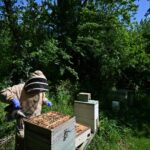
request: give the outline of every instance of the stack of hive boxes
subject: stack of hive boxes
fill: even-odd
[[[36,117],[34,117],[28,120],[25,120],[25,139],[24,150],[75,150],[75,135],[76,137],[75,128],[75,123],[76,125],[75,117],[71,117],[67,115],[62,114],[57,112],[49,112]]]
[[[78,99],[79,100],[75,101],[74,106],[74,112],[76,117],[76,121],[81,123],[90,127],[92,132],[94,133],[96,132],[99,125],[99,105],[98,101],[94,100],[91,100],[91,93],[79,93],[78,95]]]

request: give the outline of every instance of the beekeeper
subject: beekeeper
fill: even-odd
[[[42,71],[38,70],[31,74],[28,80],[24,83],[12,86],[2,90],[0,93],[1,97],[1,101],[6,103],[11,104],[14,110],[21,110],[22,113],[28,118],[29,118],[40,115],[41,113],[43,103],[44,104],[48,106],[52,106],[52,102],[49,101],[46,97],[45,92],[49,91],[48,90],[48,83],[46,78]],[[19,150],[23,149],[23,145],[24,131],[23,119],[22,119],[18,121],[17,120],[16,139],[16,145],[15,149],[18,150]]]

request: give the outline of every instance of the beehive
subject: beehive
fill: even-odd
[[[76,137],[75,130],[75,117],[73,117],[56,112],[49,112],[36,117],[30,118],[32,119],[25,120],[25,140],[24,149],[27,150],[71,150],[75,150],[75,135]]]
[[[94,133],[96,132],[99,125],[99,105],[98,101],[94,100],[88,100],[88,102],[79,101],[75,101],[74,104],[74,112],[76,117],[76,121],[81,123],[85,125],[90,127],[91,128],[91,132]]]

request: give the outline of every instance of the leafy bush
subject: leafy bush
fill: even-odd
[[[7,105],[2,103],[0,105],[0,149],[3,150],[13,150],[14,148],[15,140],[14,136],[15,128],[15,121],[13,122],[6,122],[5,120],[5,116],[4,107]]]
[[[0,138],[2,138],[3,137],[11,134],[14,133],[15,126],[15,122],[6,122],[5,119],[5,115],[4,108],[6,105],[7,104],[2,104],[1,102],[0,113]]]
[[[77,89],[77,85],[72,85],[69,80],[65,80],[67,81],[60,81],[60,82],[56,87],[56,91],[57,92],[53,93],[50,92],[48,96],[50,101],[52,101],[53,105],[50,109],[46,107],[44,107],[43,112],[46,112],[51,110],[54,111],[63,112],[61,113],[73,115],[73,102],[75,98],[74,93],[76,93]]]

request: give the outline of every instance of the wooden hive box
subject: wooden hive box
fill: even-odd
[[[89,100],[88,102],[76,101],[74,103],[74,113],[76,117],[76,121],[85,125],[91,128],[91,132],[94,133],[96,132],[99,125],[99,105],[98,101],[94,100]]]
[[[75,150],[75,135],[76,137],[75,130],[75,126],[76,120],[75,122],[75,117],[73,117],[56,112],[49,112],[33,118],[29,120],[25,120],[25,137],[24,142],[25,140],[24,146],[24,150]]]

